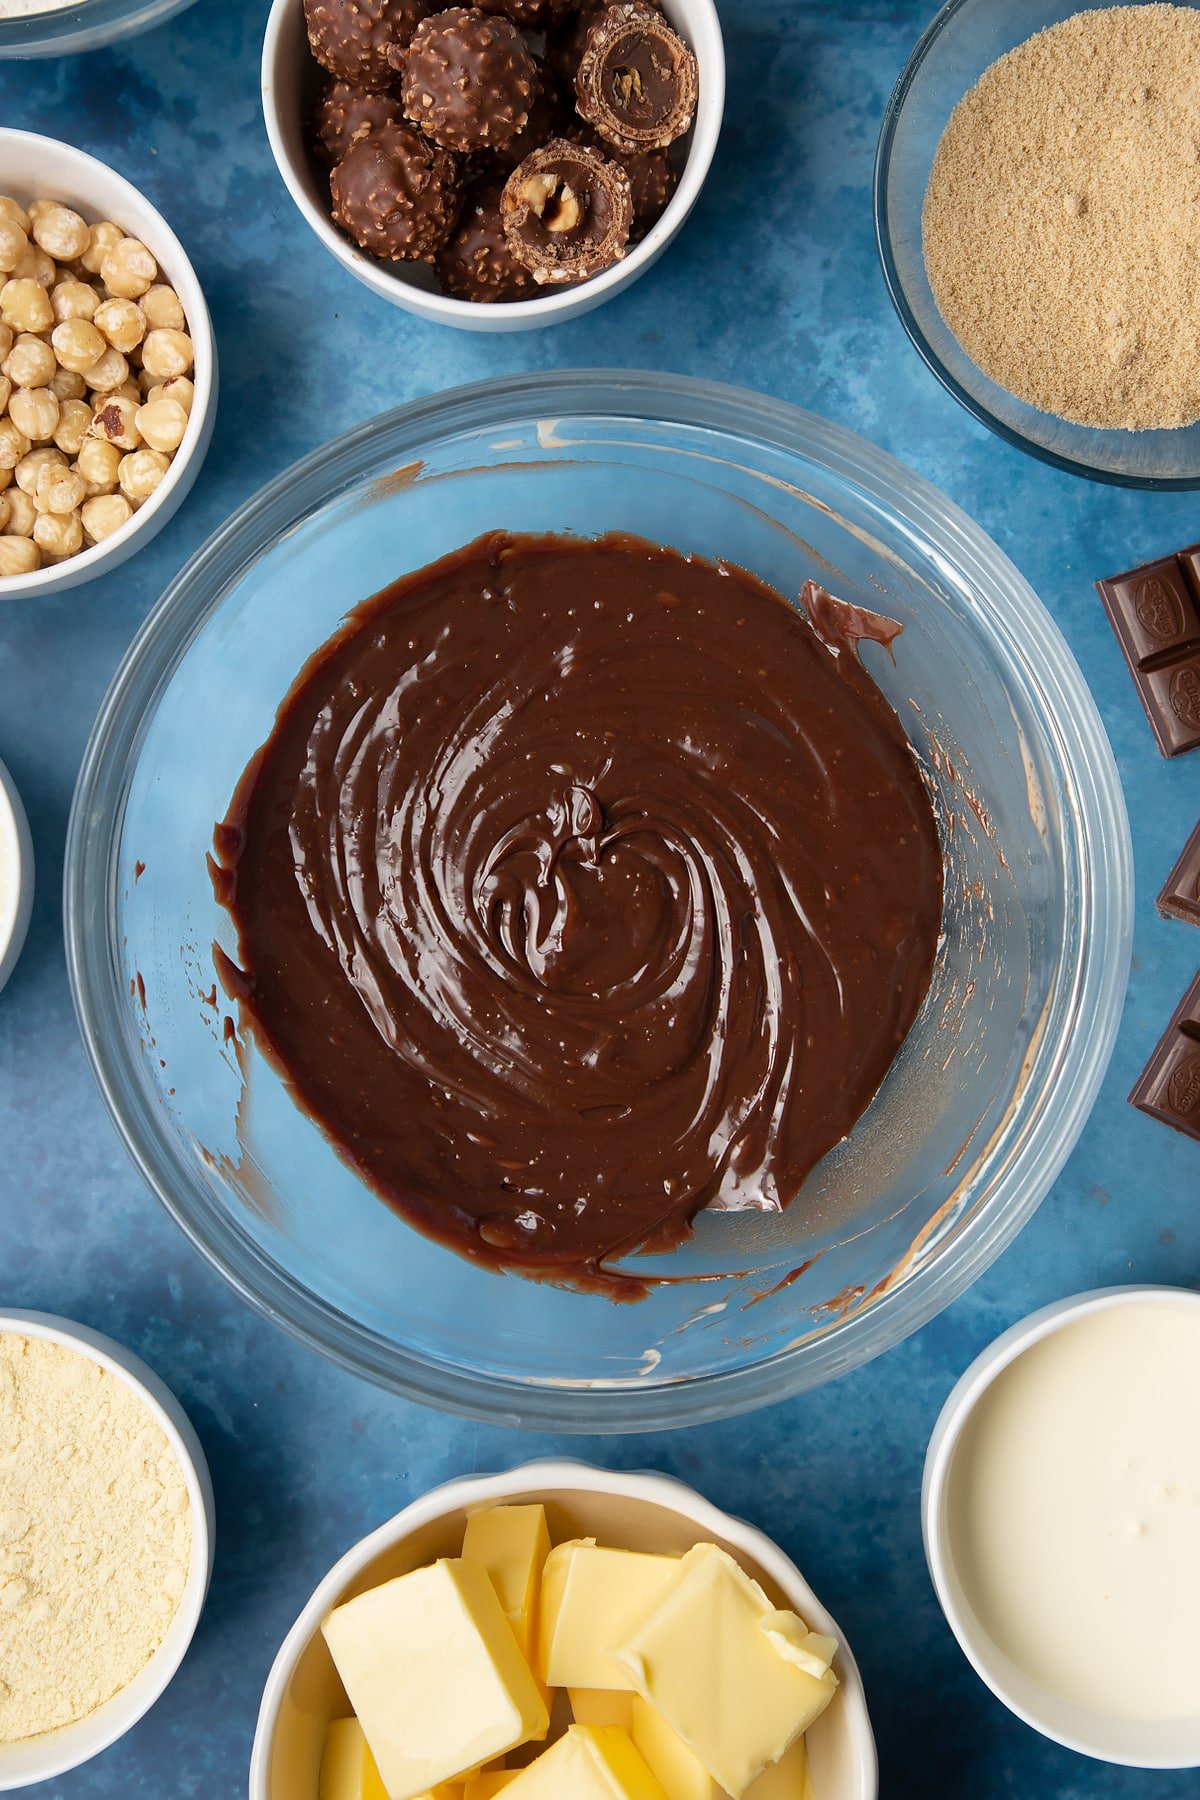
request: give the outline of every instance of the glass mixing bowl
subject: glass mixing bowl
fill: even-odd
[[[948,0],[925,30],[902,70],[884,115],[875,166],[874,195],[876,234],[885,280],[902,323],[927,366],[969,412],[1007,441],[1063,470],[1116,484],[1157,489],[1188,489],[1200,486],[1200,423],[1184,429],[1128,432],[1081,426],[1037,410],[991,381],[968,356],[940,316],[926,272],[922,246],[922,211],[933,157],[952,110],[995,60],[1039,31],[1080,12],[1086,0]],[[1115,0],[1115,4],[1136,4],[1139,0]]]
[[[164,22],[193,4],[195,0],[77,0],[72,4],[0,20],[0,59],[36,57],[88,52],[141,33]]]
[[[85,1044],[110,1111],[137,1164],[182,1228],[249,1301],[346,1366],[406,1394],[466,1413],[536,1426],[597,1431],[671,1426],[749,1408],[828,1379],[892,1345],[950,1301],[1000,1252],[1041,1200],[1079,1132],[1109,1058],[1128,968],[1132,890],[1129,836],[1114,761],[1084,681],[1051,619],[999,549],[931,486],[847,431],[758,395],[658,374],[597,372],[508,378],[419,401],[365,425],[299,463],[238,512],[175,579],[137,636],[102,708],[84,761],[69,831],[66,884],[68,962]],[[877,1097],[852,1134],[824,1160],[786,1214],[702,1215],[687,1247],[630,1265],[663,1278],[645,1301],[627,1305],[481,1269],[409,1228],[348,1169],[250,1042],[240,1063],[226,1043],[211,946],[236,950],[229,917],[216,904],[204,861],[214,826],[296,673],[352,606],[396,577],[491,529],[629,533],[745,566],[790,595],[811,575],[903,622],[893,665],[875,645],[864,656],[908,728],[937,800],[947,863],[944,937],[929,998]]]

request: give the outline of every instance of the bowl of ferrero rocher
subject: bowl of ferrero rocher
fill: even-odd
[[[69,588],[123,562],[164,525],[190,490],[211,438],[216,402],[216,354],[211,325],[198,278],[167,222],[137,190],[104,164],[57,140],[0,129],[0,600]]]
[[[290,194],[319,240],[355,277],[393,303],[430,319],[470,329],[508,330],[538,327],[587,310],[628,286],[655,261],[683,225],[706,178],[718,137],[724,101],[724,53],[713,0],[480,0],[478,5],[435,5],[432,0],[275,0],[267,24],[262,71],[263,106],[273,153]]]

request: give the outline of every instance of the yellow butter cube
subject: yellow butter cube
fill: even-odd
[[[497,1506],[468,1516],[462,1550],[463,1558],[480,1563],[486,1569],[523,1652],[528,1660],[537,1617],[537,1603],[543,1565],[551,1549],[544,1508],[539,1504]]]
[[[576,1723],[595,1726],[614,1725],[630,1730],[634,1697],[632,1690],[569,1688],[568,1693],[573,1719]]]
[[[412,1800],[529,1740],[546,1736],[548,1711],[487,1574],[480,1565],[460,1559],[444,1559],[371,1589],[334,1609],[321,1624],[324,1637],[379,1770],[389,1800]]]
[[[733,1800],[742,1800],[754,1779],[785,1752],[829,1704],[838,1683],[831,1668],[818,1679],[781,1654],[762,1625],[768,1618],[778,1633],[778,1613],[763,1591],[726,1552],[712,1544],[698,1544],[684,1557],[642,1622],[629,1632],[615,1652],[637,1691],[656,1708]]]
[[[505,1791],[505,1800],[667,1800],[662,1790],[626,1732],[618,1727],[590,1727],[571,1725],[560,1739],[521,1772]]]
[[[719,1800],[719,1787],[694,1753],[653,1706],[639,1695],[633,1695],[631,1710],[631,1738],[667,1796],[667,1800]]]
[[[387,1800],[387,1795],[361,1726],[356,1717],[331,1721],[326,1730],[319,1772],[319,1800]]]
[[[751,1784],[746,1792],[745,1800],[813,1800],[805,1739],[801,1735],[777,1762],[768,1766]]]
[[[491,1800],[514,1780],[521,1771],[515,1770],[495,1770],[481,1772],[467,1780],[462,1800]]]
[[[570,1541],[553,1548],[543,1568],[537,1649],[538,1675],[550,1686],[583,1689],[631,1689],[634,1685],[628,1670],[616,1661],[612,1653],[681,1565],[678,1558],[600,1547],[588,1539]]]
[[[326,1731],[319,1774],[319,1800],[387,1800],[387,1794],[357,1717],[331,1721]],[[418,1796],[416,1800],[463,1800],[460,1787],[440,1784]]]

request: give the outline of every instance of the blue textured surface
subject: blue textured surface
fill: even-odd
[[[70,1800],[242,1795],[259,1689],[280,1638],[321,1573],[355,1538],[437,1480],[546,1453],[555,1440],[448,1420],[386,1397],[326,1365],[249,1312],[187,1246],[128,1165],[85,1070],[65,978],[58,895],[67,809],[89,723],[127,641],[168,578],[230,510],[295,457],[387,404],[502,370],[600,364],[664,367],[756,386],[857,428],[931,477],[1000,541],[1060,621],[1101,704],[1130,799],[1139,886],[1134,979],[1112,1069],[1092,1120],[1051,1197],[1015,1245],[963,1300],[898,1350],[828,1389],[742,1421],[655,1438],[570,1441],[565,1448],[608,1464],[667,1468],[776,1535],[843,1623],[864,1669],[888,1797],[1194,1796],[1195,1774],[1153,1776],[1096,1765],[1045,1743],[1007,1714],[969,1671],[937,1609],[921,1555],[917,1498],[924,1445],[940,1404],[969,1358],[1013,1319],[1063,1293],[1129,1279],[1195,1284],[1200,1276],[1200,1148],[1127,1108],[1124,1097],[1200,956],[1200,930],[1157,919],[1152,900],[1200,808],[1200,755],[1161,762],[1091,587],[1092,578],[1197,538],[1197,499],[1094,488],[1025,459],[968,419],[923,370],[892,315],[875,261],[869,201],[870,162],[886,93],[931,7],[923,1],[724,0],[731,83],[726,129],[706,192],[684,235],[645,280],[596,314],[545,333],[489,340],[421,324],[372,297],[314,246],[273,170],[258,107],[258,54],[266,0],[210,0],[119,53],[0,69],[0,120],[75,140],[144,188],[177,228],[206,286],[220,342],[223,396],[213,449],[190,502],[150,548],[114,576],[59,599],[0,607],[0,749],[28,803],[40,867],[35,919],[24,957],[0,1003],[0,1303],[59,1310],[119,1337],[148,1359],[188,1405],[213,1465],[220,1519],[214,1588],[194,1646],[175,1684],[143,1725],[93,1764],[37,1791]]]

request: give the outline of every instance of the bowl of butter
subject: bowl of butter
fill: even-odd
[[[573,1461],[552,1461],[449,1483],[424,1496],[349,1550],[318,1586],[281,1646],[264,1690],[252,1755],[249,1800],[523,1800],[852,1800],[877,1800],[877,1759],[859,1671],[836,1626],[796,1568],[768,1538],[669,1477],[599,1470]]]

